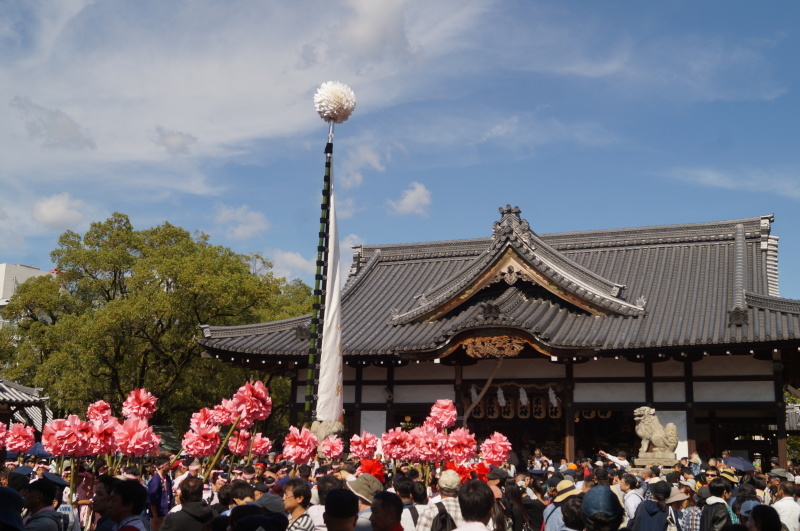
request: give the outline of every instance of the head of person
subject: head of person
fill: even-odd
[[[731,483],[726,479],[721,477],[717,477],[709,482],[708,487],[712,497],[713,496],[718,497],[727,500],[730,496],[732,488]]]
[[[438,483],[439,489],[442,497],[456,497],[460,488],[461,484],[460,476],[453,470],[446,470],[441,473]]]
[[[46,478],[40,478],[28,485],[24,495],[24,507],[32,514],[46,507],[52,507],[57,491],[57,486],[53,482]]]
[[[624,515],[619,499],[613,491],[608,486],[598,485],[585,494],[582,501],[581,508],[583,523],[583,528],[587,531],[614,531],[620,527]]]
[[[343,487],[342,481],[332,475],[328,475],[317,478],[317,488],[320,505],[324,505],[327,498],[327,494],[334,489]]]
[[[490,520],[494,506],[495,498],[490,486],[480,480],[469,480],[458,488],[458,499],[464,520],[468,522],[481,522],[485,524]]]
[[[427,489],[425,487],[424,483],[418,481],[414,481],[412,488],[412,500],[415,505],[427,505],[428,501]]]
[[[284,491],[283,498],[286,511],[290,513],[298,508],[307,509],[311,502],[311,490],[307,481],[300,478],[293,478],[284,484]]]
[[[380,481],[369,473],[362,473],[356,480],[347,482],[346,486],[358,497],[359,501],[362,506],[367,506],[371,505],[373,499],[376,494],[383,490]]]
[[[243,480],[234,480],[231,484],[231,490],[230,495],[233,502],[237,505],[243,505],[250,501],[254,501],[254,488],[245,481]]]
[[[195,476],[186,478],[182,481],[180,487],[181,503],[183,504],[201,501],[203,492],[203,480]]]
[[[777,512],[773,507],[764,505],[759,505],[752,508],[750,515],[747,519],[746,525],[749,531],[780,531],[782,527],[780,517]]]
[[[402,475],[398,475],[395,479],[393,483],[395,491],[400,497],[401,499],[406,500],[411,499],[411,492],[413,485],[414,481],[407,477]]]
[[[352,531],[355,527],[358,519],[359,507],[359,502],[358,498],[352,491],[342,488],[335,488],[328,492],[324,506],[325,510],[323,518],[328,531]]]
[[[147,489],[136,480],[128,479],[121,481],[113,486],[110,494],[108,510],[108,516],[118,523],[131,516],[141,514],[146,505],[148,496]]]
[[[583,495],[577,495],[570,497],[562,503],[561,508],[563,521],[565,526],[571,529],[581,529],[583,525],[583,513],[582,509]]]
[[[371,511],[369,519],[372,525],[373,531],[389,531],[399,524],[401,519],[403,508],[403,502],[397,494],[386,491],[380,491],[374,497],[371,506]]]
[[[97,478],[95,485],[95,491],[92,500],[93,511],[102,516],[106,516],[108,514],[110,494],[114,486],[122,480],[120,480],[112,476],[102,475]]]

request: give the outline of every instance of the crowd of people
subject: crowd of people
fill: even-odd
[[[670,466],[634,468],[623,451],[613,455],[601,451],[593,458],[583,457],[571,463],[551,461],[537,449],[520,461],[514,453],[508,461],[496,467],[432,466],[377,459],[368,461],[316,458],[311,462],[297,466],[273,453],[249,464],[224,462],[203,479],[200,461],[164,456],[145,463],[110,471],[102,457],[69,463],[56,475],[55,464],[46,460],[6,463],[0,474],[0,529],[59,531],[194,531],[204,530],[331,531],[617,531],[800,531],[800,504],[797,500],[799,478],[790,462],[782,465],[773,457],[768,467],[744,466],[727,454],[704,461],[695,452]]]

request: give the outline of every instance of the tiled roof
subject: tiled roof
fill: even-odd
[[[346,356],[418,355],[443,351],[463,334],[502,330],[521,335],[553,353],[593,350],[599,353],[642,349],[782,341],[800,338],[800,301],[778,298],[777,237],[770,235],[772,216],[718,222],[536,235],[519,216],[519,209],[505,208],[491,238],[413,244],[357,246],[350,279],[343,292],[343,351]],[[235,327],[203,327],[199,342],[212,352],[297,357],[307,353],[309,316],[277,322]],[[511,255],[525,270],[495,271],[500,261]]]
[[[7,404],[13,406],[24,406],[44,404],[49,400],[48,397],[39,397],[39,389],[29,387],[4,379],[0,378],[0,403]]]

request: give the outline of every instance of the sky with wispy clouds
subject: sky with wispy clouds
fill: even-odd
[[[66,0],[0,1],[0,261],[51,268],[49,254],[63,230],[82,231],[116,211],[128,214],[138,229],[166,221],[211,235],[211,241],[241,252],[262,252],[273,261],[276,273],[312,282],[327,128],[314,111],[313,94],[322,82],[336,79],[353,87],[359,103],[350,121],[336,127],[334,163],[341,238],[344,244],[407,242],[489,236],[500,205],[518,205],[534,230],[541,233],[736,219],[774,213],[773,234],[780,235],[781,295],[800,299],[800,68],[800,4],[795,2],[695,1],[655,2],[540,2],[525,0],[348,0],[272,2],[241,0]]]

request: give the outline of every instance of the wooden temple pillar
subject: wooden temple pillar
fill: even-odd
[[[572,361],[567,361],[566,366],[563,416],[565,424],[564,452],[567,462],[573,462],[575,458],[575,418],[574,395],[574,373]]]
[[[787,437],[786,422],[786,407],[784,393],[783,368],[784,368],[781,357],[781,351],[774,348],[772,358],[773,364],[772,364],[776,410],[777,444],[777,454],[781,467],[786,467],[788,456],[787,446],[786,441]]]
[[[687,452],[690,456],[692,452],[697,451],[696,436],[696,423],[694,403],[693,382],[693,366],[691,361],[686,360],[684,363],[684,388],[686,408],[687,444],[688,448]]]

